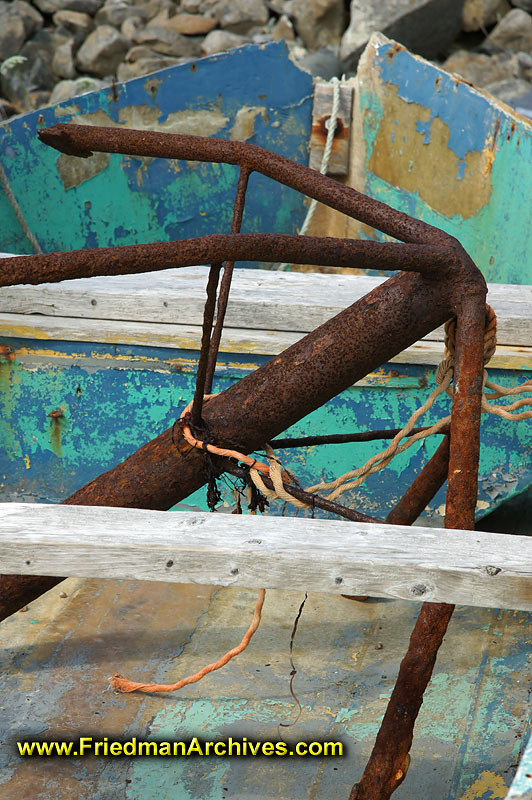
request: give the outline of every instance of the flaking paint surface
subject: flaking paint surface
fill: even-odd
[[[165,796],[185,800],[247,800],[259,796],[268,800],[329,800],[332,796],[347,797],[368,756],[419,606],[410,602],[378,600],[358,604],[343,598],[310,594],[299,625],[293,652],[297,671],[293,687],[303,707],[300,719],[289,691],[289,645],[294,616],[302,599],[299,593],[269,590],[267,594],[261,625],[247,650],[223,669],[173,695],[119,695],[105,691],[108,675],[116,671],[133,678],[165,682],[195,671],[238,642],[256,599],[254,590],[224,589],[130,581],[70,580],[62,586],[68,598],[59,598],[59,586],[31,605],[28,613],[15,615],[2,624],[2,733],[0,798],[23,797],[69,799],[74,795],[82,800],[159,800]],[[398,800],[420,800],[432,795],[455,800],[491,800],[489,792],[509,783],[519,752],[515,737],[527,717],[530,664],[526,635],[530,614],[458,607],[443,645],[416,728],[408,782],[397,791]],[[277,741],[280,731],[285,742],[328,740],[344,742],[345,754],[340,758],[72,758],[20,760],[14,749],[14,739],[44,737],[51,739],[91,735],[96,739],[156,739],[165,741],[226,738]],[[292,723],[291,727],[279,729],[279,723]]]
[[[532,126],[495,99],[407,51],[379,34],[375,34],[359,65],[359,91],[356,95],[365,151],[359,169],[362,190],[371,196],[440,228],[457,237],[490,282],[528,284],[532,282],[532,234],[530,227],[522,224],[523,210],[532,206]],[[367,237],[368,233],[359,228],[359,235]]]
[[[406,103],[396,95],[397,87],[387,84],[384,89],[383,105],[388,109],[381,121],[373,147],[368,167],[373,174],[406,191],[418,193],[420,199],[436,211],[447,216],[459,215],[464,219],[468,219],[478,213],[489,201],[491,193],[491,176],[489,166],[492,149],[489,142],[483,149],[470,151],[461,158],[450,147],[450,126],[438,116],[431,116],[431,109],[414,103]]]
[[[4,339],[13,352],[0,362],[0,407],[3,413],[0,428],[0,491],[5,498],[58,502],[92,478],[116,465],[147,441],[171,426],[193,396],[197,353],[190,350],[58,341],[44,348],[41,340]],[[293,426],[286,434],[293,436],[401,426],[425,399],[434,381],[434,368],[406,364],[386,365]],[[524,490],[532,480],[527,422],[515,423],[484,415],[482,422],[482,441],[478,513],[480,517],[512,495]],[[436,450],[437,438],[415,446],[394,459],[387,469],[370,477],[365,484],[344,494],[343,502],[383,518]],[[284,462],[307,487],[323,479],[329,480],[358,466],[387,446],[378,441],[350,445],[303,448],[278,452]],[[224,389],[266,361],[267,357],[223,353],[216,373],[215,392]],[[442,489],[428,506],[425,516],[428,521],[441,522],[445,496]],[[510,386],[527,376],[504,370],[489,371],[494,381]],[[426,419],[428,425],[449,413],[449,399],[440,397]],[[185,500],[186,504],[206,508],[204,488]],[[234,501],[228,486],[222,486],[225,501],[230,507]],[[283,504],[273,501],[271,512],[280,515]],[[54,420],[47,415],[61,407],[63,417]]]
[[[237,167],[117,156],[94,156],[86,160],[63,156],[39,142],[35,131],[59,121],[144,128],[172,132],[246,139],[303,164],[307,162],[312,108],[312,77],[298,68],[289,60],[285,45],[275,44],[258,47],[246,47],[157,72],[157,77],[135,79],[118,87],[116,101],[110,88],[94,93],[15,119],[0,126],[0,159],[27,221],[45,252],[185,238],[229,230],[238,176]],[[243,231],[296,232],[305,214],[304,198],[296,192],[255,175],[248,195]],[[15,253],[32,252],[4,195],[0,197],[0,214],[4,222],[0,250]],[[69,219],[69,225],[54,225],[51,219]]]

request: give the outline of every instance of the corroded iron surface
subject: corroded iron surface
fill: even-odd
[[[230,236],[217,234],[187,241],[14,259],[4,262],[0,282],[39,282],[100,274],[121,274],[152,269],[155,259],[163,266],[184,266],[206,261],[216,265],[211,270],[194,419],[208,428],[211,439],[248,454],[456,314],[457,318],[455,384],[451,422],[446,527],[473,528],[477,486],[486,286],[482,276],[455,238],[309,169],[247,143],[134,130],[60,124],[38,133],[42,141],[66,154],[87,158],[97,151],[143,156],[219,162],[240,166],[241,176]],[[243,258],[393,269],[404,270],[202,407],[214,313],[214,294],[220,263]],[[387,800],[406,775],[414,726],[453,607],[448,605],[423,604],[370,760],[360,782],[352,789],[351,800]],[[65,503],[167,509],[205,483],[204,452],[193,450],[180,439],[175,446],[171,430],[162,434],[109,472],[85,485]],[[397,244],[239,233],[246,182],[252,170],[268,176],[404,242]],[[404,512],[406,520],[423,507],[443,480],[446,453],[444,446],[435,464],[420,477]],[[221,311],[227,302],[228,283]]]

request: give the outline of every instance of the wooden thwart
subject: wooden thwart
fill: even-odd
[[[532,538],[473,531],[464,531],[307,519],[242,516],[185,512],[164,512],[117,508],[9,503],[0,505],[0,562],[5,573],[147,580],[256,588],[260,587],[375,596],[532,611]]]

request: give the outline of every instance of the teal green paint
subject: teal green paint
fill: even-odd
[[[189,740],[195,737],[210,741],[232,737],[236,740],[244,736],[253,741],[270,738],[272,733],[264,735],[263,724],[270,726],[293,712],[293,704],[279,701],[267,700],[255,703],[238,698],[221,697],[215,701],[203,698],[192,700],[176,700],[167,710],[157,713],[150,726],[149,738],[165,741]],[[159,800],[171,786],[172,798],[182,800],[221,800],[225,795],[223,788],[226,776],[231,770],[231,765],[236,758],[208,757],[172,758],[164,762],[165,768],[161,770],[162,759],[134,759],[129,773],[131,781],[127,788],[125,797],[129,800]],[[235,726],[243,726],[245,733],[236,733]]]
[[[402,52],[390,61],[386,47],[378,49],[374,62],[383,83],[389,82],[411,105],[411,114],[416,115],[419,104],[429,112],[431,120],[438,115],[450,128],[450,147],[457,156],[465,154],[460,136],[464,129],[473,143],[468,151],[490,148],[495,135],[489,200],[472,217],[465,219],[459,215],[447,216],[431,208],[417,193],[393,186],[372,173],[369,167],[375,141],[384,112],[382,104],[377,96],[362,89],[359,99],[364,121],[365,163],[365,192],[371,196],[456,236],[490,282],[528,284],[532,282],[532,267],[530,260],[532,237],[531,227],[523,224],[523,210],[530,207],[532,200],[532,127],[524,121],[517,121],[494,103],[463,84],[459,84],[463,102],[456,104],[454,96],[456,86],[450,77],[430,65],[423,65],[423,80],[414,81],[411,76],[421,69],[419,60],[407,52]],[[460,192],[460,163],[457,162],[459,170],[456,181],[456,192]],[[437,77],[440,82],[439,91],[430,93]],[[412,98],[412,85],[417,87],[416,103]],[[389,238],[376,233],[383,240]]]
[[[2,411],[0,474],[5,474],[3,493],[12,499],[26,496],[57,502],[89,480],[119,463],[136,449],[172,425],[194,393],[194,369],[173,370],[164,364],[185,354],[166,349],[61,343],[58,363],[43,364],[42,342],[32,343],[28,340],[5,340],[16,350],[24,345],[24,362],[6,361],[0,364],[0,407]],[[405,364],[397,376],[396,365],[384,366],[369,386],[353,386],[292,427],[286,434],[294,436],[328,432],[400,427],[426,398],[434,383],[434,370]],[[482,443],[479,488],[480,516],[511,495],[523,491],[532,480],[526,422],[513,423],[485,416],[482,421]],[[397,456],[386,469],[370,477],[362,486],[348,491],[342,502],[384,517],[437,448],[438,436]],[[376,442],[278,451],[283,463],[296,474],[304,487],[333,478],[360,466],[387,446],[386,442]],[[249,357],[229,356],[216,376],[214,390],[222,391],[249,371]],[[449,399],[441,397],[422,422],[433,423],[449,412]],[[205,492],[203,487],[181,503],[186,506],[198,506],[206,511]],[[491,370],[493,380],[512,385],[524,378],[508,372]],[[156,355],[162,361],[159,370],[145,369],[142,358]],[[444,502],[444,492],[439,492],[426,513],[432,517]],[[235,502],[230,488],[222,483],[223,498],[230,507]],[[94,357],[90,369],[77,366],[77,358]],[[63,416],[57,420],[49,418],[50,411],[61,408]],[[281,514],[282,504],[273,501],[270,513]],[[39,364],[32,363],[32,347],[39,352]],[[238,359],[245,359],[246,368],[238,367]],[[267,359],[253,358],[257,367]],[[492,497],[494,484],[499,494]],[[198,354],[187,353],[189,359]]]
[[[81,122],[116,124],[130,117],[133,108],[140,125],[173,129],[175,114],[184,113],[194,131],[194,114],[208,110],[219,113],[220,127],[214,134],[223,139],[231,138],[239,110],[244,106],[258,109],[248,140],[300,163],[306,162],[311,124],[312,77],[291,63],[285,45],[274,43],[258,47],[246,47],[195,62],[193,72],[190,64],[180,65],[121,85],[116,102],[110,90],[100,90],[10,121],[0,126],[0,159],[27,221],[45,252],[87,247],[99,247],[186,238],[230,230],[230,223],[239,170],[236,166],[131,157],[111,156],[108,165],[88,180],[71,179],[68,191],[57,171],[58,152],[41,144],[36,135],[38,128],[75,121],[82,114]],[[295,232],[305,217],[304,197],[266,179],[257,177],[257,192],[248,192],[243,230],[251,231]],[[0,215],[4,221],[0,250],[14,253],[31,251],[3,193],[0,197]],[[69,220],[69,225],[53,224],[55,219]],[[195,134],[204,133],[199,120]]]

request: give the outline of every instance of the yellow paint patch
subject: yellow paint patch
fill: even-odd
[[[89,158],[80,158],[63,154],[58,157],[56,165],[59,176],[66,190],[80,184],[103,171],[108,165],[110,158],[110,153],[95,153]],[[104,111],[100,109],[91,113],[76,116],[76,124],[95,125],[113,127],[117,126],[113,119]]]
[[[230,139],[234,141],[244,141],[250,139],[254,134],[255,118],[260,114],[266,123],[268,120],[268,116],[264,106],[244,106],[238,110],[233,127],[231,132]]]
[[[489,202],[492,190],[491,177],[491,167],[493,163],[496,133],[488,139],[482,151],[470,151],[465,158],[465,164],[449,147],[450,130],[447,124],[437,117],[430,121],[432,110],[418,104],[405,102],[397,96],[397,88],[388,83],[383,90],[382,104],[385,114],[380,122],[368,168],[377,176],[389,183],[412,193],[416,192],[433,209],[449,217],[458,215],[465,219],[472,217]],[[428,136],[417,128],[417,123],[426,124],[430,123]]]
[[[484,771],[464,794],[461,796],[460,800],[479,800],[479,798],[490,797],[490,800],[495,800],[498,798],[505,798],[508,791],[508,787],[500,775],[490,771]],[[490,791],[490,795],[486,794]]]
[[[352,655],[352,658],[355,662],[356,663],[358,659],[358,655],[355,651]]]
[[[229,120],[221,111],[214,109],[185,110],[171,113],[161,123],[160,119],[161,113],[157,108],[145,104],[134,106],[127,106],[119,110],[119,122],[126,127],[143,130],[153,130],[179,134],[211,136],[217,133],[226,125]]]
[[[26,469],[30,469],[31,465],[29,456],[27,454],[24,456],[24,460]]]

